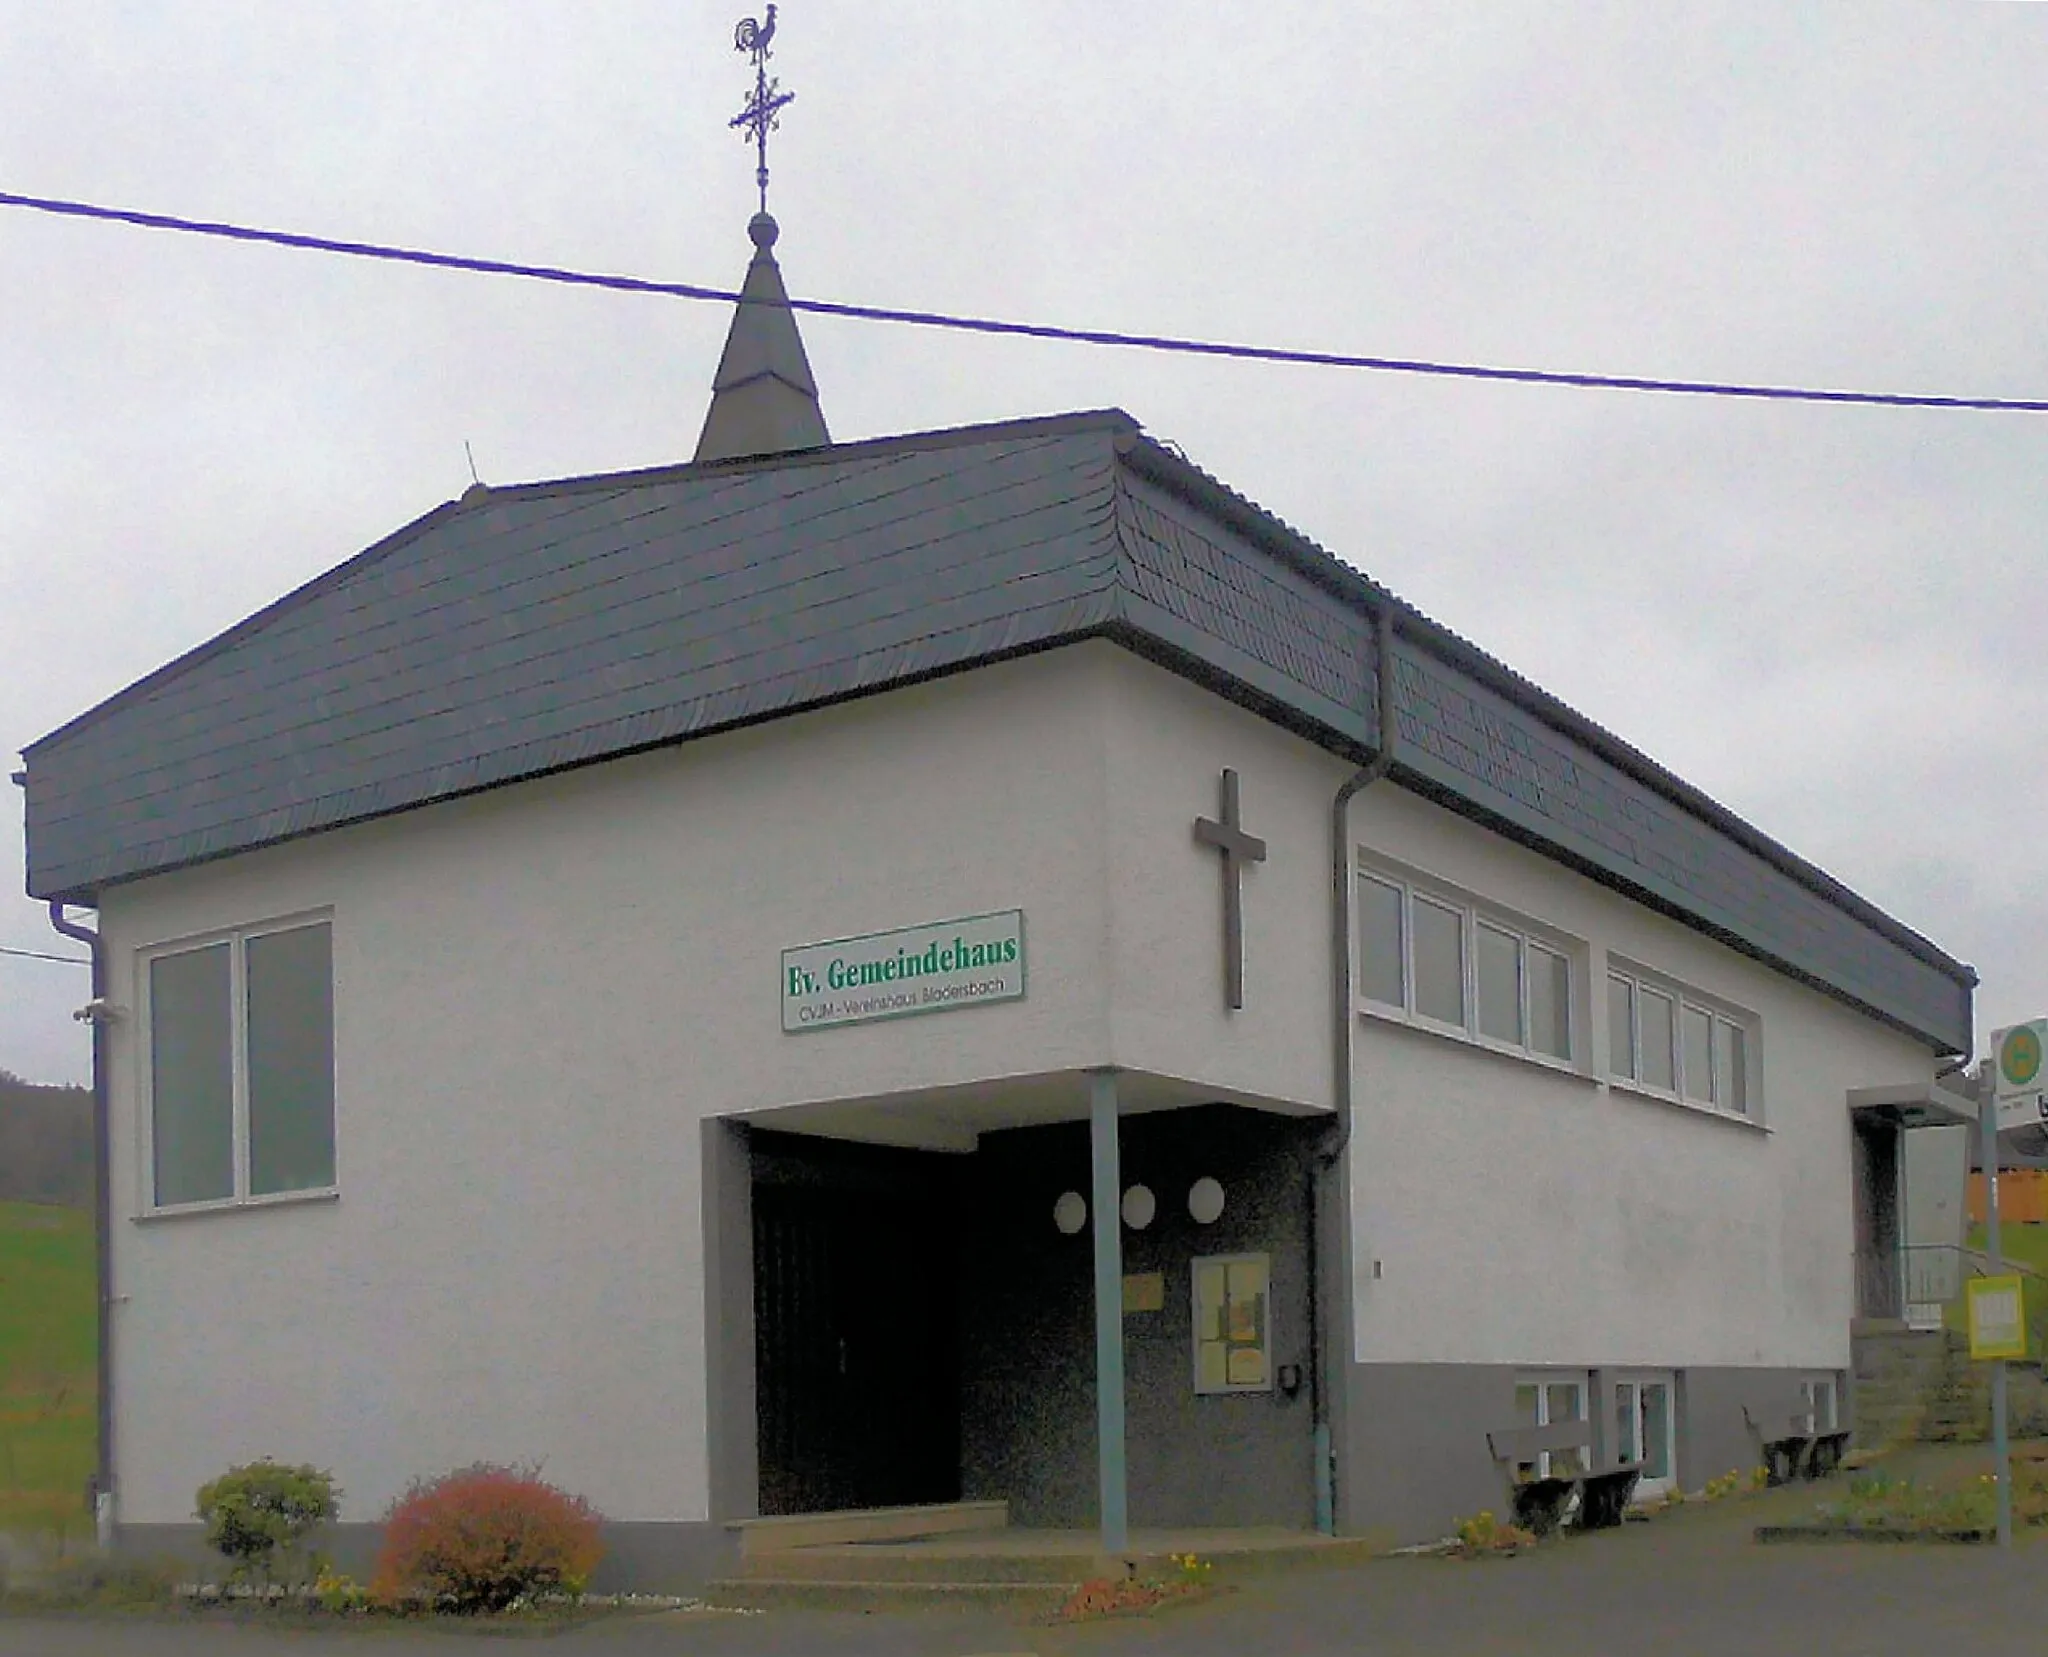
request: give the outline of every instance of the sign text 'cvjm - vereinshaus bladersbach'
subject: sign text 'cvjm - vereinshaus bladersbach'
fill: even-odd
[[[1020,999],[1026,993],[1023,911],[1010,910],[785,950],[782,954],[782,1028],[788,1032]]]

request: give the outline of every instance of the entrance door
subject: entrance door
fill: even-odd
[[[1615,1460],[1640,1466],[1637,1500],[1667,1495],[1675,1484],[1675,1419],[1673,1382],[1669,1375],[1618,1378],[1613,1386]]]
[[[877,1189],[844,1190],[822,1184],[756,1184],[754,1192],[754,1268],[760,1503],[763,1514],[813,1512],[958,1500],[960,1486],[958,1344],[952,1231],[942,1204]]]

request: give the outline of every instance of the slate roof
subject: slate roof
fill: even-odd
[[[1397,616],[1397,779],[1948,1052],[1969,1050],[1972,971],[1494,659],[1425,617],[1143,433],[1114,409],[725,462],[478,492],[438,509],[27,749],[29,890],[87,904],[107,885],[448,797],[788,713],[1087,637],[1110,637],[1355,759],[1370,754],[1378,729],[1373,609],[1391,603]]]

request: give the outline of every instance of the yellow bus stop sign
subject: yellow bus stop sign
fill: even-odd
[[[2024,1359],[2027,1355],[2027,1340],[2023,1312],[2023,1294],[2021,1278],[2015,1275],[1974,1279],[1967,1284],[1967,1308],[1970,1357],[1974,1360]]]

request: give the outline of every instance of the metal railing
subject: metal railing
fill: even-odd
[[[1958,1245],[1913,1245],[1894,1250],[1859,1252],[1856,1257],[1857,1316],[1864,1318],[1901,1320],[1920,1328],[1937,1329],[1952,1321],[1947,1314],[1962,1301],[1968,1279],[1991,1275],[1987,1252]],[[2048,1281],[2048,1274],[2010,1260],[2003,1262],[2002,1272]],[[2048,1339],[2048,1312],[2028,1316],[2037,1345]]]

